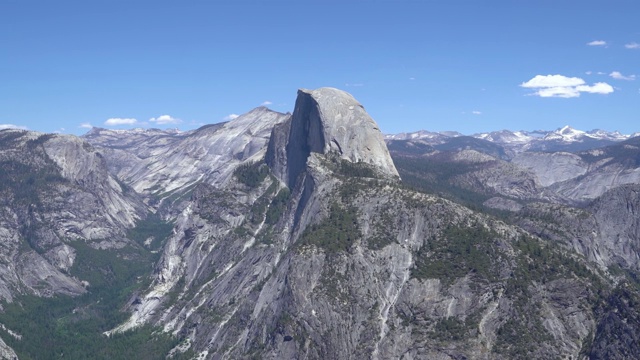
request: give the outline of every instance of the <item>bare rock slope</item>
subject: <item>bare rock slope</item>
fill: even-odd
[[[598,330],[607,328],[600,315],[612,309],[599,308],[610,283],[580,257],[528,233],[437,196],[420,193],[403,187],[374,122],[361,114],[344,122],[358,106],[349,95],[334,89],[300,90],[293,116],[273,128],[264,162],[244,162],[226,182],[196,185],[157,266],[150,287],[130,303],[131,318],[113,331],[121,331],[147,324],[160,326],[167,332],[185,338],[172,354],[186,353],[201,358],[308,358],[373,359],[466,358],[489,359],[535,358],[579,358],[590,350],[587,344],[606,335]]]

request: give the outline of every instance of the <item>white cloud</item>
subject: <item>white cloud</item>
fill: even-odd
[[[637,42],[633,42],[631,43],[625,44],[625,48],[630,49],[640,49],[640,44],[636,43]]]
[[[82,123],[78,126],[81,128],[83,128],[90,129],[94,127],[90,124],[91,123],[84,122],[86,123]]]
[[[260,105],[263,106],[267,106],[272,104],[272,102],[267,100],[267,101],[262,102]]]
[[[178,124],[182,122],[182,120],[173,117],[169,115],[161,115],[160,117],[154,118],[149,119],[149,123],[150,122],[162,125],[167,124]]]
[[[549,88],[544,88],[539,90],[533,94],[542,97],[553,97],[568,98],[579,97],[580,95],[578,90],[574,87],[551,87]]]
[[[560,87],[572,87],[584,84],[585,82],[583,79],[575,77],[568,77],[561,75],[536,75],[535,77],[519,86],[529,88],[537,88]]]
[[[22,126],[11,124],[0,124],[0,130],[7,129],[14,129],[27,130],[28,128],[24,126]]]
[[[110,118],[103,123],[108,126],[128,125],[132,125],[137,123],[137,120],[133,118]]]
[[[480,111],[475,110],[471,112],[473,113],[472,114],[476,115],[480,115],[483,113]]]
[[[602,82],[599,82],[591,86],[586,85],[578,86],[576,89],[580,92],[584,92],[596,94],[608,94],[614,92],[614,88],[610,85],[606,83]]]
[[[595,40],[588,43],[586,44],[589,46],[605,46],[607,45],[606,41],[602,40]]]
[[[235,114],[231,113],[233,114],[230,114],[224,117],[223,120],[228,121],[233,120],[239,117],[239,115]]]
[[[621,80],[625,80],[630,81],[635,80],[636,76],[637,75],[633,75],[625,76],[619,72],[617,71],[614,71],[608,75],[614,79]]]
[[[570,98],[579,97],[581,92],[597,94],[608,94],[614,91],[613,87],[606,83],[600,82],[590,86],[586,84],[583,79],[575,77],[568,77],[561,75],[538,75],[530,80],[520,85],[521,87],[535,89],[537,90],[532,95],[543,97],[549,97]]]
[[[590,71],[586,71],[585,73],[586,75],[590,75],[594,72]]]

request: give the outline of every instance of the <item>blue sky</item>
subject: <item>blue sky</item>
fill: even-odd
[[[279,112],[293,111],[297,88],[337,87],[354,94],[387,134],[425,129],[433,131],[456,130],[466,134],[503,129],[521,130],[554,129],[567,125],[583,130],[598,128],[632,134],[640,129],[640,1],[476,1],[331,0],[211,1],[56,1],[0,0],[0,127],[15,126],[46,132],[83,134],[90,125],[111,128],[149,127],[191,129],[203,124],[219,122],[263,104]]]

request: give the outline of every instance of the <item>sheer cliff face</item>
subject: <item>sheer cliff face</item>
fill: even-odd
[[[383,137],[377,125],[360,104],[350,94],[334,88],[321,88],[316,90],[299,90],[295,108],[291,121],[274,129],[272,145],[267,156],[267,161],[276,175],[290,187],[294,186],[300,174],[305,170],[308,157],[311,153],[324,154],[334,154],[340,158],[355,163],[363,163],[371,165],[378,171],[380,175],[397,178],[398,174],[384,142]]]

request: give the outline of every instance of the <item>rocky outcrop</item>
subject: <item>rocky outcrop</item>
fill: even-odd
[[[355,163],[364,163],[372,166],[383,176],[397,178],[398,174],[384,142],[383,137],[377,125],[360,104],[349,93],[333,88],[322,88],[314,90],[299,89],[295,108],[291,121],[274,129],[272,136],[273,141],[266,159],[276,175],[290,187],[294,187],[299,175],[306,169],[307,160],[311,153],[324,154],[336,154],[339,158]]]
[[[616,188],[607,192],[597,199],[588,209],[593,213],[596,224],[598,236],[594,247],[606,265],[617,265],[623,268],[640,271],[640,184],[627,185]]]
[[[508,199],[500,197],[493,197],[483,202],[484,206],[489,208],[507,211],[516,212],[520,211],[522,209],[522,205],[512,199]]]
[[[17,355],[14,350],[7,346],[5,342],[1,339],[0,340],[0,359],[7,360],[16,360],[18,359]]]
[[[564,152],[548,153],[524,152],[512,159],[512,163],[516,164],[533,172],[536,176],[536,180],[541,186],[546,187],[554,184],[560,182],[575,178],[585,174],[588,169],[588,164],[583,161],[578,155]]]

